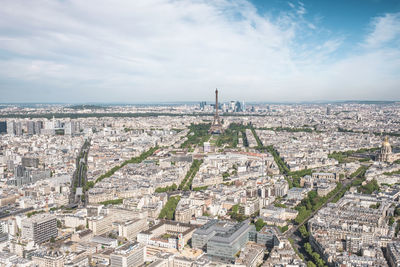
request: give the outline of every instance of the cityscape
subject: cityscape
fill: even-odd
[[[399,129],[400,103],[392,103],[280,104],[247,104],[242,101],[218,102],[218,96],[222,91],[215,90],[215,102],[201,102],[197,104],[144,106],[46,105],[24,107],[11,104],[0,109],[1,148],[0,152],[1,196],[1,263],[5,266],[169,266],[396,266],[400,263],[400,242],[398,238],[400,227],[400,134]]]
[[[118,0],[114,3],[92,0],[40,1],[4,0],[0,13],[0,267],[305,267],[400,267],[400,3],[396,0],[360,2],[356,0],[321,1],[197,0]]]

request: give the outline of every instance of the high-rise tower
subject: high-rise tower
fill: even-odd
[[[218,89],[216,89],[215,92],[215,100],[216,98],[215,106],[215,110],[214,119],[209,131],[210,133],[215,134],[221,134],[223,131],[222,125],[220,121],[220,119],[218,113],[219,106],[218,101]]]

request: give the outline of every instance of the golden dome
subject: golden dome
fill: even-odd
[[[390,146],[390,144],[388,140],[388,138],[386,135],[384,142],[383,140],[382,146]]]

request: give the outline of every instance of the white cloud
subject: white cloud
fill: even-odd
[[[0,60],[0,93],[6,101],[118,101],[131,102],[211,99],[213,87],[221,88],[221,97],[226,100],[231,98],[249,101],[307,100],[333,98],[338,99],[348,98],[350,87],[355,89],[353,98],[374,97],[374,91],[383,86],[389,89],[387,96],[400,97],[392,89],[399,85],[398,50],[393,50],[391,56],[382,52],[374,53],[367,49],[360,54],[336,60],[332,56],[342,45],[343,37],[320,40],[319,44],[303,42],[299,43],[298,38],[315,32],[317,26],[302,17],[308,11],[302,2],[296,6],[289,2],[294,10],[284,13],[276,20],[259,14],[253,5],[246,1],[212,0],[191,0],[179,1],[157,0],[115,0],[111,6],[110,1],[92,0],[82,1],[78,0],[62,1],[41,0],[30,2],[19,0],[4,0],[0,12],[0,53],[4,55]],[[363,75],[369,75],[368,79],[362,79]]]
[[[383,45],[385,45],[393,41],[397,41],[397,45],[400,45],[399,39],[400,37],[400,13],[394,13],[392,14],[386,14],[380,17],[374,18],[371,24],[371,32],[367,37],[364,45],[368,48],[378,48]]]

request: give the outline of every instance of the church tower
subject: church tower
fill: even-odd
[[[384,141],[382,142],[382,146],[377,156],[377,161],[384,162],[391,162],[392,160],[392,151],[391,146],[388,140],[388,137],[386,136]]]

